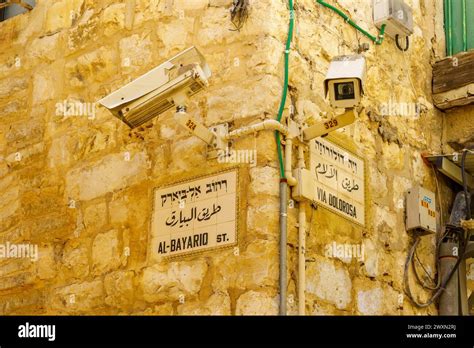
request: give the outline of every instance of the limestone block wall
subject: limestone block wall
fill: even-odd
[[[445,139],[446,145],[451,147],[453,149],[447,149],[448,153],[452,153],[456,150],[461,150],[465,147],[469,147],[473,145],[474,139],[474,126],[472,120],[474,110],[474,106],[470,105],[471,106],[460,107],[449,110],[446,114],[445,120],[446,124],[444,128],[445,132]]]
[[[0,23],[0,243],[30,243],[39,246],[39,259],[0,259],[0,314],[143,314],[147,315],[210,314],[236,315],[278,314],[278,263],[279,175],[274,135],[267,131],[236,140],[235,149],[258,151],[256,165],[241,164],[245,189],[240,193],[245,204],[237,247],[172,260],[152,261],[149,256],[152,189],[171,180],[180,180],[228,166],[207,159],[205,144],[175,124],[172,111],[133,131],[101,107],[94,108],[96,101],[193,44],[205,55],[213,73],[208,90],[191,99],[188,111],[208,126],[229,122],[234,129],[266,118],[276,118],[283,85],[283,52],[290,18],[286,0],[251,0],[248,20],[240,31],[232,30],[229,11],[232,0],[99,0],[38,0],[34,11]],[[402,296],[403,267],[410,240],[404,225],[403,196],[407,189],[418,183],[435,192],[436,186],[432,171],[421,159],[422,152],[439,152],[442,147],[442,115],[431,104],[431,64],[443,51],[441,1],[407,0],[414,10],[416,26],[407,52],[401,53],[390,38],[366,52],[368,74],[363,109],[356,123],[337,133],[344,143],[367,161],[368,180],[367,227],[359,227],[322,208],[308,212],[306,314],[436,314],[435,305],[420,311]],[[295,5],[296,28],[290,59],[290,90],[285,115],[293,104],[296,120],[311,124],[332,111],[325,99],[322,85],[330,60],[336,55],[354,53],[364,38],[333,13],[309,0],[296,0]],[[288,272],[289,313],[297,313],[297,206],[289,209]],[[356,21],[375,34],[369,1],[341,0],[333,2],[347,10]],[[333,243],[364,246],[364,258],[340,259],[326,256],[325,249]],[[423,237],[420,258],[434,270],[434,237]],[[444,213],[448,211],[451,193],[441,180]],[[404,112],[409,105],[417,105],[417,114]],[[83,110],[69,110],[70,104],[91,108]],[[421,291],[415,291],[422,301],[429,295]]]

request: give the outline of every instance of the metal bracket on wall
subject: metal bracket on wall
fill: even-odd
[[[230,151],[232,146],[232,141],[223,140],[222,137],[228,134],[229,130],[229,126],[227,122],[222,124],[213,126],[208,129],[216,134],[215,143],[207,146],[207,158],[212,159],[224,156],[230,155]],[[220,159],[226,159],[222,158]]]
[[[462,178],[462,174],[461,163],[462,153],[456,153],[448,155],[441,155],[425,156],[425,159],[434,165],[438,170],[440,172],[452,180],[461,185],[463,184]],[[474,153],[468,153],[466,157],[465,169],[466,169],[467,186],[471,189],[474,189]]]

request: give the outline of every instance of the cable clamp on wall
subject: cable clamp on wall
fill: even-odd
[[[405,48],[402,48],[399,42],[399,37],[398,33],[395,37],[395,39],[396,45],[398,49],[404,52],[408,50],[409,46],[409,38],[410,37],[406,36],[406,41]]]

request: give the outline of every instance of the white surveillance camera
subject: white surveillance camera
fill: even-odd
[[[331,63],[326,77],[324,83],[325,95],[329,97],[330,105],[335,108],[353,108],[359,105],[363,93],[366,74],[366,65],[365,58],[361,55],[351,55],[349,56],[339,56],[333,59]]]
[[[208,80],[211,75],[211,71],[204,58],[194,46],[180,53],[174,57],[102,99],[99,102],[130,127],[135,128],[158,116],[173,107],[185,107],[187,98],[192,96],[201,91],[208,85]]]
[[[346,110],[342,114],[334,115],[328,119],[319,122],[303,130],[303,140],[308,141],[317,137],[323,136],[354,123],[357,115],[356,107],[360,104],[361,98],[363,94],[366,75],[366,65],[365,58],[361,55],[352,55],[348,56],[338,56],[332,60],[326,77],[324,83],[325,94],[328,98],[331,106],[334,108],[341,108]]]

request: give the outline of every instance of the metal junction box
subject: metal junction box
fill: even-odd
[[[403,0],[373,0],[373,17],[375,26],[380,29],[382,24],[386,24],[385,33],[394,39],[396,35],[403,36],[410,36],[413,32],[413,15],[411,7],[405,4]]]
[[[437,233],[437,225],[436,208],[435,195],[434,193],[419,186],[412,188],[407,192],[406,201],[406,227],[407,231],[416,230],[421,230],[427,233]]]

